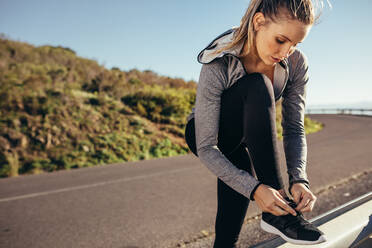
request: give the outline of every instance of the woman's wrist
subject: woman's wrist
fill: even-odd
[[[254,196],[255,193],[258,188],[262,183],[263,185],[263,182],[259,182],[253,189],[251,192],[249,199],[252,201],[255,201]]]
[[[304,180],[296,180],[291,182],[290,182],[288,190],[288,192],[291,192],[291,189],[293,185],[297,183],[301,183],[305,185],[309,190],[310,188],[310,186],[308,181]]]

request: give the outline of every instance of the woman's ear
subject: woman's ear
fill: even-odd
[[[254,31],[258,31],[259,30],[264,26],[265,22],[266,21],[264,16],[262,12],[256,12],[254,16],[252,22],[253,20]]]

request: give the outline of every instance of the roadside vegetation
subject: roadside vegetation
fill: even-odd
[[[93,60],[80,57],[68,47],[34,46],[24,42],[14,41],[1,34],[0,41],[0,177],[10,177],[25,174],[33,174],[68,169],[94,166],[114,163],[180,155],[190,153],[184,140],[184,131],[187,116],[195,104],[197,82],[163,76],[149,70],[141,71],[134,69],[124,72],[118,68],[107,69]],[[307,133],[318,131],[322,125],[306,118],[305,121]],[[280,112],[277,110],[278,136],[281,137]]]

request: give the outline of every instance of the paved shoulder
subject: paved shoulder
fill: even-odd
[[[211,237],[213,233],[217,204],[217,179],[193,154],[188,155],[73,170],[41,175],[26,176],[0,180],[0,247],[91,247],[175,247],[184,241],[190,242],[202,237]],[[371,169],[370,147],[372,146],[372,118],[368,117],[321,115],[312,115],[311,117],[324,123],[326,127],[321,131],[307,136],[308,146],[308,165],[307,169],[312,189],[319,194],[326,189],[353,176]],[[247,222],[252,216],[257,216],[260,212],[255,204],[250,204],[246,218]],[[280,142],[281,161],[285,161]],[[282,175],[286,177],[285,167],[282,166]],[[324,210],[319,203],[319,209]]]

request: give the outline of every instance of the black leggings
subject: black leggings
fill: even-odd
[[[221,98],[221,103],[219,127],[218,140],[218,147],[231,163],[240,169],[247,171],[252,175],[257,176],[258,180],[278,190],[283,188],[282,178],[280,177],[279,158],[276,141],[276,125],[275,102],[273,88],[269,80],[265,81],[260,73],[252,73],[244,76],[223,92]],[[214,248],[221,247],[235,247],[246,213],[250,200],[227,185],[217,177],[217,191],[218,205],[215,226],[215,235]],[[191,151],[197,156],[195,140],[195,128],[194,117],[187,124],[185,130],[185,139]],[[251,160],[253,164],[254,170],[252,170]]]

